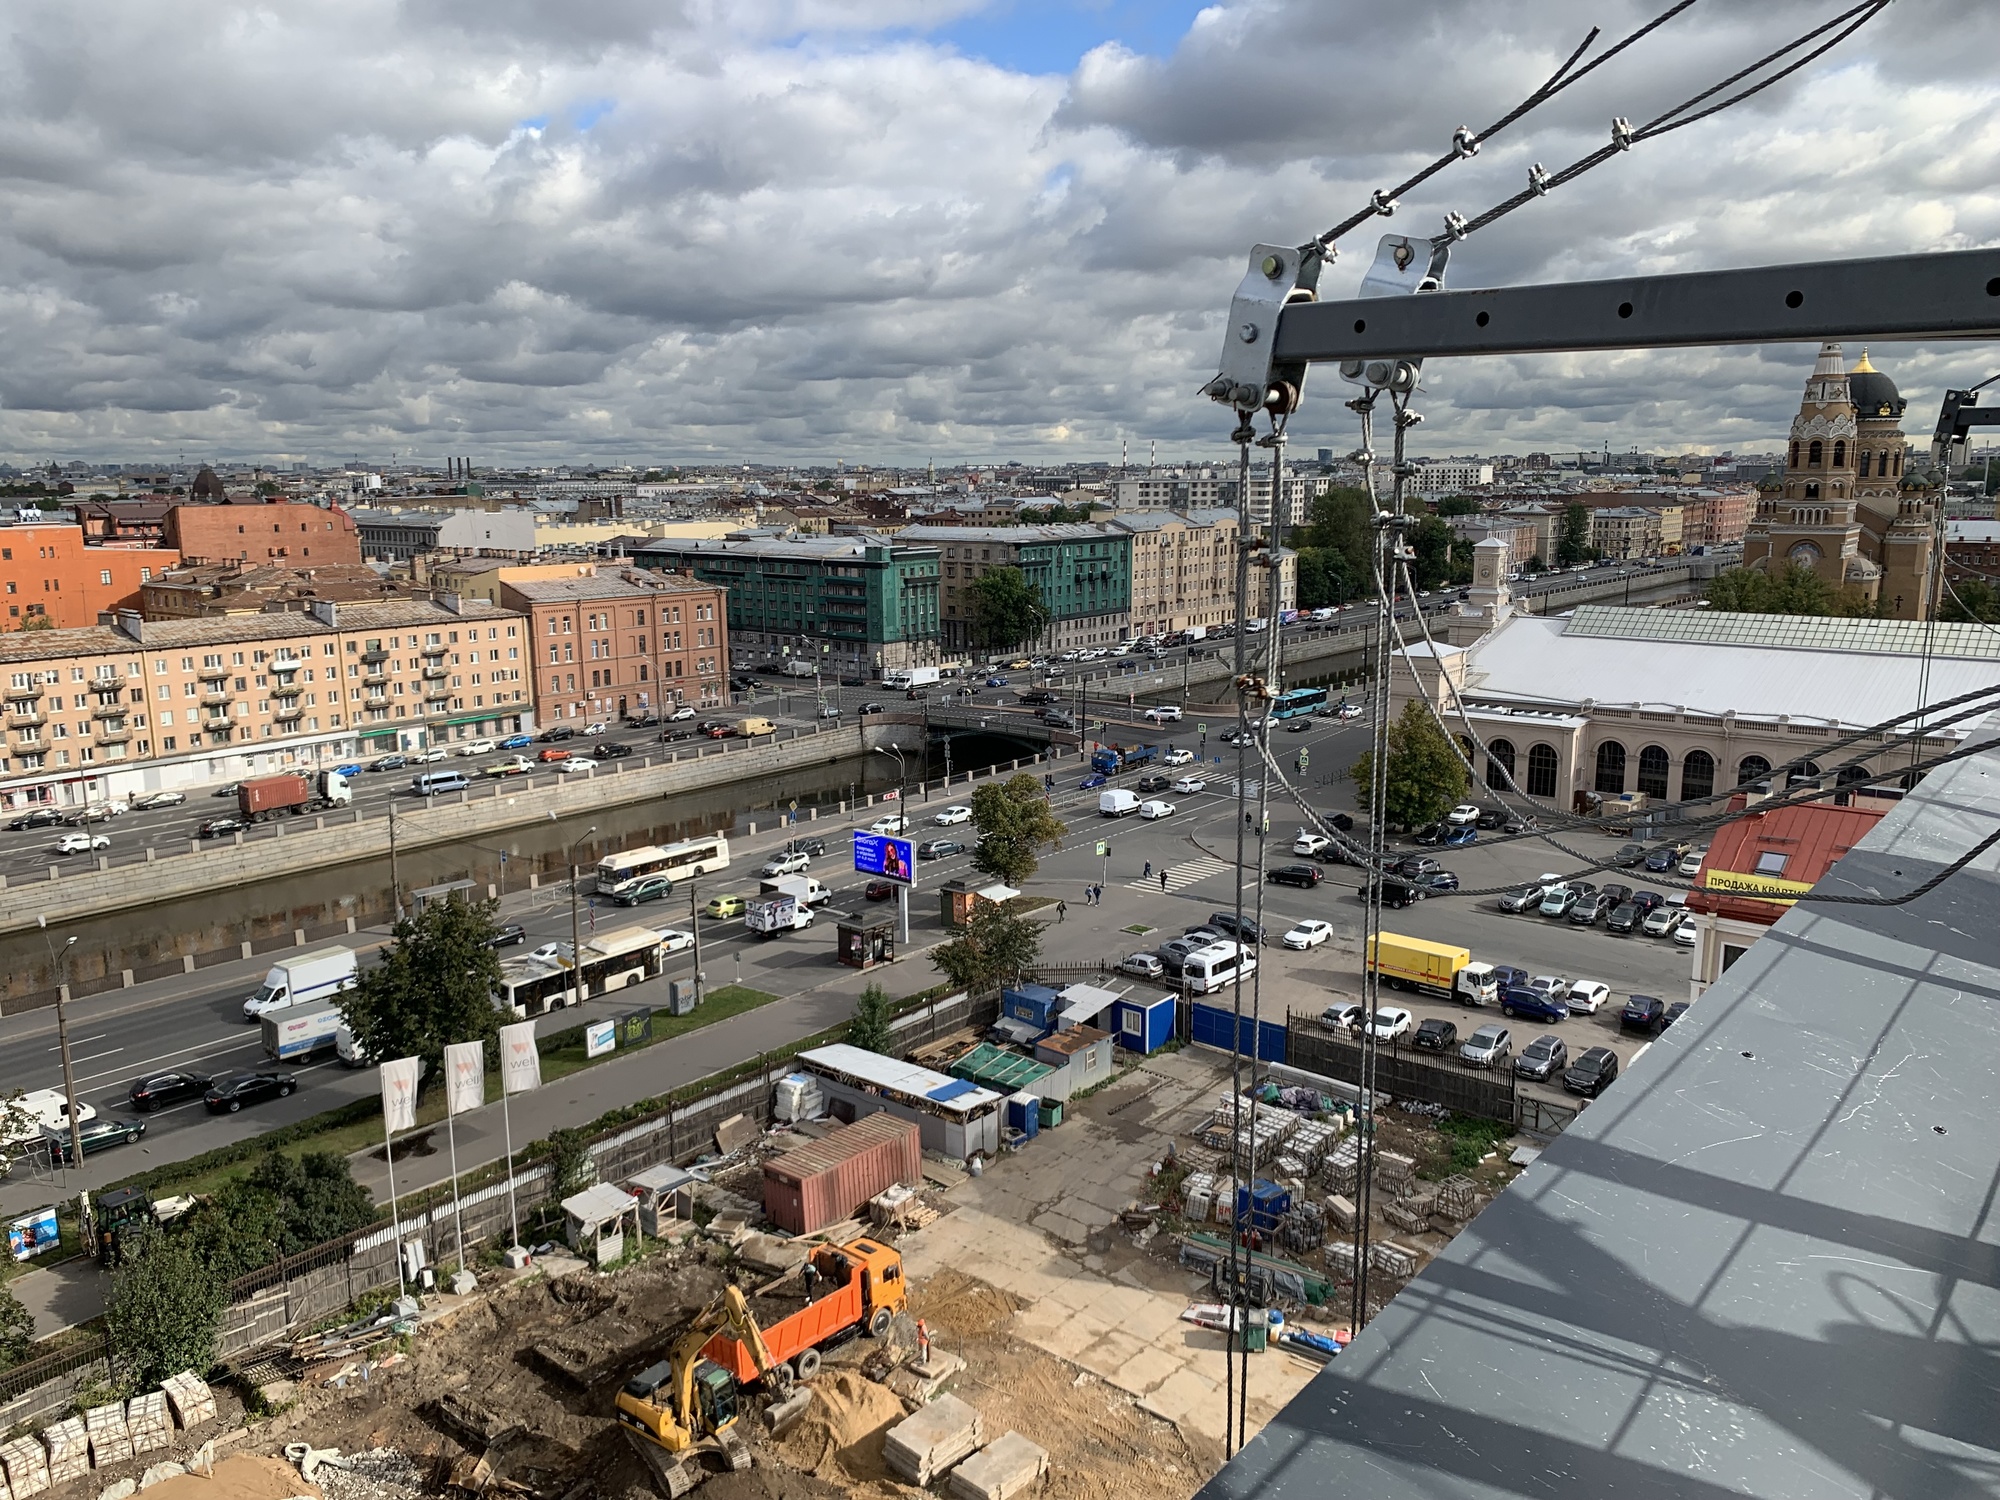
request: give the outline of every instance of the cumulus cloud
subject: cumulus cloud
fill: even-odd
[[[0,77],[0,452],[20,460],[197,453],[319,459],[472,453],[485,462],[1111,457],[1121,434],[1171,453],[1218,452],[1227,422],[1193,392],[1212,370],[1229,293],[1251,242],[1304,239],[1442,147],[1456,124],[1485,125],[1548,72],[1593,23],[1615,38],[1652,7],[1569,0],[1451,0],[1400,9],[1345,0],[1229,0],[1206,9],[1165,56],[1099,46],[1066,78],[1014,73],[954,50],[936,29],[984,0],[615,0],[564,9],[523,0],[17,1]],[[2000,16],[1940,0],[1905,0],[1837,54],[1748,109],[1639,150],[1460,246],[1451,281],[1469,285],[1993,244],[2000,236],[2000,88],[1976,59],[1995,55]],[[1459,363],[1435,370],[1423,435],[1432,449],[1766,444],[1780,433],[1808,363],[1802,351],[1765,349]],[[1562,164],[1598,144],[1613,113],[1643,118],[1831,10],[1819,0],[1696,9],[1405,203],[1393,228],[1424,230],[1512,193],[1532,161]],[[1971,349],[1878,350],[1914,399],[1988,372]],[[1335,383],[1318,378],[1294,438],[1306,446],[1352,446]],[[1324,289],[1346,294],[1382,225],[1355,233]]]

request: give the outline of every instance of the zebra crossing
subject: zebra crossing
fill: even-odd
[[[1204,856],[1165,868],[1165,891],[1170,894],[1180,891],[1200,881],[1229,870],[1233,867],[1226,862],[1212,857]],[[1141,891],[1162,889],[1160,873],[1156,871],[1151,877],[1142,877],[1126,882],[1127,888]]]

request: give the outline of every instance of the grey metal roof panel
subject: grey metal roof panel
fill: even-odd
[[[1204,1489],[1204,1495],[1438,1500],[1442,1497],[1927,1497],[2000,1495],[2000,1131],[1995,1130],[2000,1029],[2000,878],[1994,852],[1904,907],[1796,906],[1457,1238]],[[1991,751],[1936,772],[1821,882],[1822,892],[1900,894],[1961,855],[2000,821],[2000,756]]]

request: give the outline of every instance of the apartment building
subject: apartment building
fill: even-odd
[[[28,522],[0,528],[0,601],[5,604],[0,630],[74,628],[95,624],[102,613],[137,606],[141,587],[179,563],[179,553],[172,548],[137,545],[88,546],[82,526],[63,522]]]
[[[991,527],[909,526],[895,534],[899,542],[936,544],[942,551],[940,640],[949,654],[976,649],[972,587],[979,577],[994,568],[1015,567],[1038,589],[1050,615],[1049,627],[1033,646],[1056,650],[1114,644],[1130,636],[1131,572],[1131,533],[1104,523],[1065,523],[1045,525]]]
[[[243,499],[211,504],[186,503],[174,506],[165,515],[162,540],[189,563],[240,562],[275,562],[306,566],[338,563],[359,564],[362,560],[358,532],[353,518],[343,510],[298,502]]]
[[[1446,517],[1446,523],[1454,533],[1476,544],[1489,538],[1497,538],[1507,550],[1502,559],[1502,574],[1520,571],[1531,557],[1541,556],[1546,562],[1553,559],[1553,545],[1543,552],[1546,517],[1497,514]]]
[[[1494,466],[1488,462],[1454,461],[1420,463],[1416,466],[1415,487],[1421,494],[1447,494],[1465,489],[1489,487],[1494,483]]]
[[[321,567],[300,568],[268,563],[227,562],[177,567],[141,584],[138,593],[138,611],[148,620],[182,619],[306,610],[313,600],[371,602],[403,595],[406,591],[365,564],[331,564]]]
[[[729,650],[725,590],[690,576],[622,565],[567,578],[499,582],[503,604],[525,616],[532,642],[537,713],[545,724],[588,721],[602,723],[685,704],[720,708],[725,702]]]
[[[1686,551],[1742,543],[1754,508],[1755,494],[1749,489],[1732,490],[1705,490],[1689,495],[1684,502],[1682,546]]]
[[[1131,535],[1131,584],[1130,633],[1134,636],[1163,633],[1229,622],[1236,618],[1235,581],[1238,517],[1234,509],[1210,509],[1184,512],[1156,511],[1115,513],[1108,524]],[[1278,552],[1279,609],[1296,607],[1297,556],[1287,548]],[[1252,615],[1268,615],[1270,568],[1252,569]]]
[[[337,765],[359,755],[432,746],[530,728],[533,721],[525,619],[516,612],[450,598],[358,604],[316,601],[308,612],[149,622],[136,611],[120,611],[109,625],[0,635],[0,683],[4,683],[4,735],[0,735],[0,803],[11,808],[44,801],[67,805],[162,788],[191,787],[284,769]]]
[[[1662,549],[1661,511],[1649,507],[1622,505],[1594,508],[1591,517],[1591,545],[1602,558],[1621,560],[1659,555]]]

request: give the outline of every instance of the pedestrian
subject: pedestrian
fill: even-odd
[[[1066,903],[1059,901],[1057,910],[1059,923],[1066,920]]]
[[[1168,874],[1167,870],[1163,868],[1159,876],[1162,893],[1166,893],[1168,889]]]
[[[1142,878],[1149,880],[1151,879],[1153,872],[1152,866],[1150,861],[1146,861]]]

